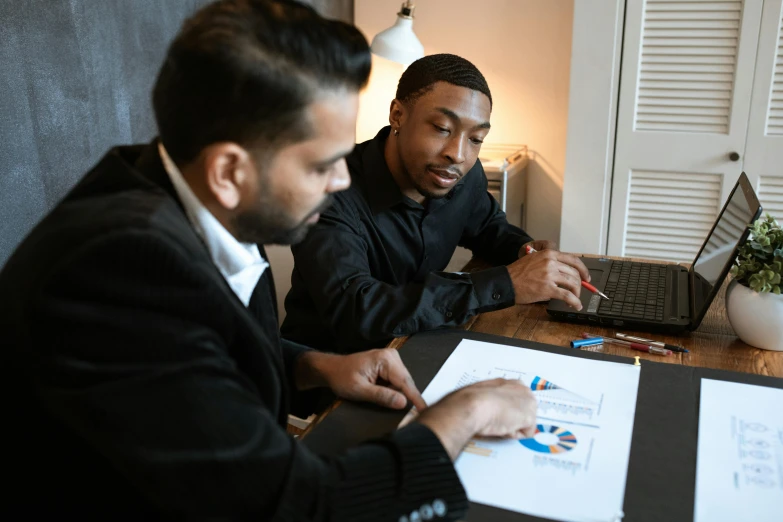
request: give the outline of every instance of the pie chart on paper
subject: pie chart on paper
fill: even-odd
[[[554,425],[538,424],[536,428],[536,432],[533,437],[518,440],[520,444],[529,449],[541,453],[549,453],[551,454],[568,452],[577,446],[577,439],[575,435],[566,429]]]

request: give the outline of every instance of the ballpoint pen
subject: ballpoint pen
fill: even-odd
[[[625,341],[618,339],[603,337],[586,333],[582,333],[582,337],[585,339],[596,338],[602,338],[604,343],[616,344],[625,346],[631,349],[648,353],[667,356],[672,354],[672,351],[667,349],[628,341]]]
[[[582,280],[581,282],[581,286],[605,299],[609,300],[609,297],[600,291],[593,285],[586,281]],[[537,253],[538,251],[531,246],[526,244],[525,249],[527,254]]]
[[[682,347],[648,339],[636,336],[633,336],[621,333],[616,333],[617,338],[629,341],[642,343],[657,347],[664,348],[668,349],[674,352],[689,353],[688,349]]]

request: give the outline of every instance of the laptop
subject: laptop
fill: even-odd
[[[547,311],[552,317],[565,321],[590,323],[636,330],[674,333],[697,328],[728,274],[739,247],[749,236],[748,225],[760,217],[762,208],[747,177],[743,172],[689,269],[682,265],[620,261],[603,258],[582,258],[591,275],[591,283],[611,299],[607,300],[582,288],[581,292],[582,310],[577,312],[561,300],[550,300]]]

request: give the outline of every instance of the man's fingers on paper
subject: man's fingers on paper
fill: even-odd
[[[533,425],[522,429],[518,432],[518,436],[514,438],[532,438],[535,434],[536,429],[535,425]]]

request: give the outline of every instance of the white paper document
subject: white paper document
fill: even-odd
[[[537,433],[532,439],[492,441],[472,440],[456,462],[456,469],[471,501],[559,521],[613,521],[621,519],[640,368],[632,365],[583,359],[497,344],[463,340],[422,394],[426,402],[432,404],[454,390],[476,382],[500,377],[522,381],[532,389],[538,400]]]
[[[699,420],[694,518],[695,522],[747,521],[752,522],[783,522],[783,390],[702,378]]]

